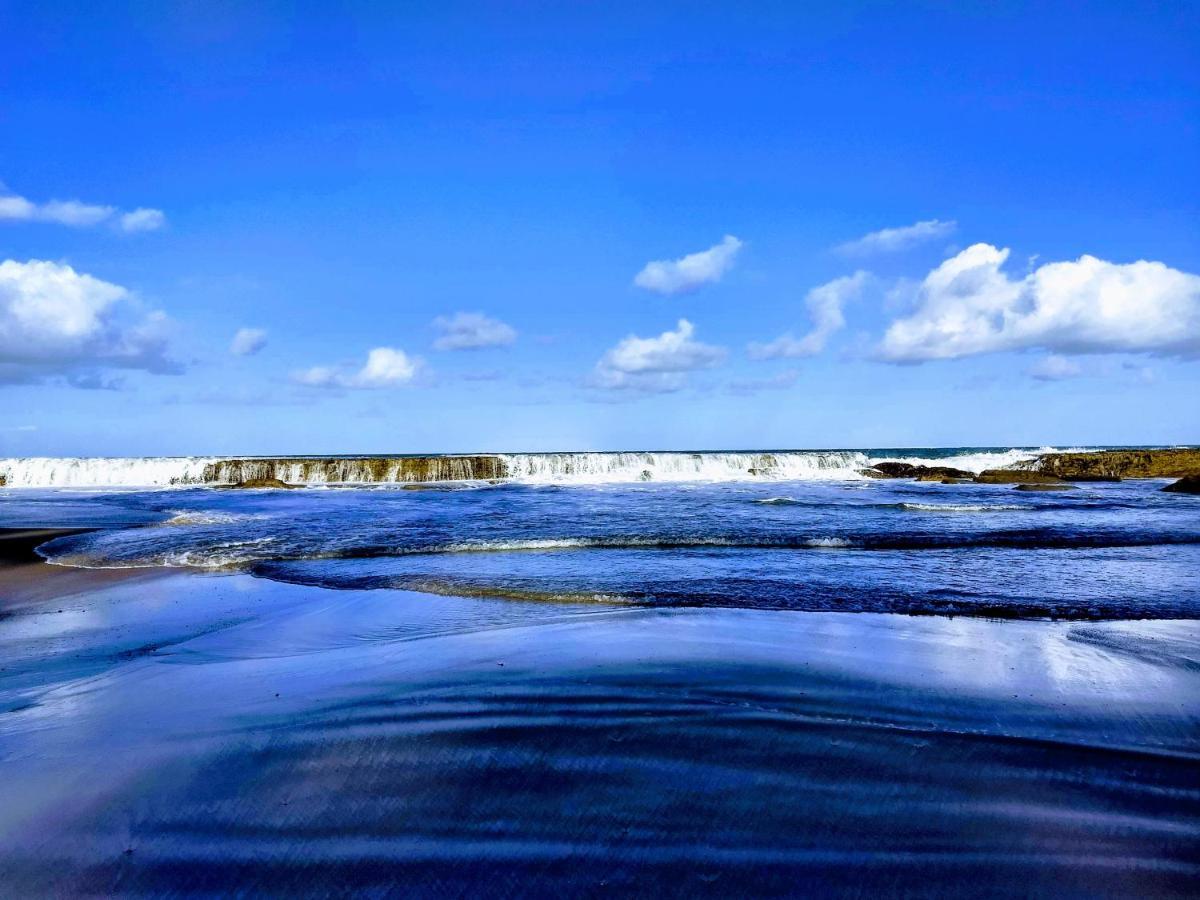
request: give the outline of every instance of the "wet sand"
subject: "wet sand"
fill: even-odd
[[[178,572],[128,577],[28,564],[0,570],[0,732],[0,894],[335,893],[370,890],[420,895],[636,894],[659,895],[947,893],[1076,896],[1194,894],[1200,874],[1200,626],[1194,621],[1082,623],[1014,622],[866,614],[559,605],[434,596],[395,590],[337,591],[235,576]]]

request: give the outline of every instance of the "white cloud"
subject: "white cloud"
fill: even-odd
[[[460,312],[448,317],[443,316],[435,319],[433,324],[441,333],[434,343],[434,347],[439,350],[456,350],[477,349],[510,345],[516,340],[517,332],[507,324],[479,313],[470,313]]]
[[[356,372],[349,373],[336,367],[319,366],[293,373],[293,380],[301,384],[313,387],[328,387],[358,389],[374,389],[401,386],[412,381],[423,366],[423,361],[395,348],[379,347],[371,350],[363,367]]]
[[[246,356],[258,353],[267,344],[267,332],[263,329],[243,327],[239,329],[234,335],[229,348],[230,353],[237,356]]]
[[[42,203],[36,203],[16,194],[4,193],[0,195],[0,221],[49,223],[81,228],[107,223],[121,231],[132,232],[156,230],[165,224],[165,214],[160,210],[149,208],[140,208],[123,213],[115,206],[87,204],[74,200],[67,201],[53,200]]]
[[[1022,278],[1012,279],[1000,270],[1010,251],[981,243],[967,248],[929,273],[916,291],[914,312],[891,323],[878,350],[882,358],[896,362],[913,362],[1033,348],[1060,354],[1123,352],[1144,352],[1162,355],[1193,356],[1200,352],[1200,276],[1178,271],[1158,262],[1111,263],[1086,254],[1075,261],[1044,264]]]
[[[794,358],[810,356],[822,351],[830,337],[846,325],[842,306],[847,302],[858,297],[870,278],[869,273],[859,270],[852,275],[838,278],[810,290],[806,296],[805,303],[813,325],[810,331],[801,338],[797,338],[789,332],[768,343],[751,343],[746,350],[752,359]]]
[[[157,230],[165,224],[165,215],[161,210],[150,208],[139,208],[130,212],[122,214],[119,221],[120,228],[128,233]]]
[[[634,278],[634,285],[654,292],[668,295],[693,291],[705,284],[718,281],[732,267],[743,242],[731,235],[726,235],[720,243],[706,250],[688,255],[675,260],[662,260],[649,262]]]
[[[137,318],[129,292],[123,287],[77,272],[68,265],[36,260],[25,262],[6,260],[0,264],[0,381],[35,381],[49,375],[61,375],[101,367],[139,369],[163,374],[179,371],[179,365],[165,355],[172,325],[163,312],[153,312]]]
[[[869,233],[856,240],[842,244],[837,248],[839,252],[851,255],[897,252],[927,241],[947,236],[956,231],[957,223],[952,220],[946,221],[933,219],[918,222],[907,226],[883,229]]]
[[[1082,374],[1082,367],[1073,359],[1057,354],[1052,354],[1038,360],[1026,370],[1026,374],[1035,379],[1042,381],[1052,381],[1065,380],[1077,377]]]
[[[35,220],[76,227],[90,227],[109,219],[116,211],[115,207],[85,204],[77,201],[51,201],[34,207],[34,216]]]
[[[680,319],[676,329],[652,338],[643,338],[631,335],[622,340],[605,354],[596,365],[593,381],[598,386],[616,389],[633,389],[649,391],[674,391],[686,386],[687,372],[714,367],[726,357],[725,349],[693,340],[694,327],[688,320]]]

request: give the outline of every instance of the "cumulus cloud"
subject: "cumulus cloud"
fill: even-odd
[[[726,235],[720,243],[706,250],[688,255],[675,260],[662,260],[649,262],[634,278],[634,284],[644,289],[666,295],[691,292],[708,283],[717,282],[732,267],[743,242],[731,235]]]
[[[870,278],[869,273],[860,270],[851,275],[838,278],[810,290],[806,296],[805,303],[813,324],[811,330],[799,339],[789,332],[768,343],[750,343],[746,351],[752,359],[796,358],[814,355],[822,350],[830,337],[846,325],[842,305],[859,296]]]
[[[230,353],[237,356],[246,356],[258,353],[267,344],[267,332],[263,329],[243,327],[239,329],[234,335],[229,348]]]
[[[643,338],[631,335],[622,340],[605,354],[595,367],[593,382],[597,386],[614,389],[631,389],[662,392],[678,390],[686,385],[688,372],[715,366],[725,358],[726,352],[723,348],[702,343],[693,339],[694,325],[685,319],[679,319],[676,329],[651,338]]]
[[[48,261],[32,260],[24,263],[8,259],[0,264],[0,381],[37,381],[51,375],[69,375],[78,380],[84,377],[80,372],[108,368],[139,369],[160,374],[179,372],[180,366],[166,356],[172,325],[164,313],[156,311],[139,316],[127,289],[74,270],[71,266]]]
[[[969,247],[931,271],[917,289],[914,312],[891,323],[878,350],[882,358],[896,362],[916,362],[1022,349],[1039,349],[1058,354],[1137,352],[1190,357],[1200,353],[1200,276],[1172,269],[1160,262],[1111,263],[1086,254],[1075,261],[1048,263],[1015,280],[1000,270],[1010,251],[981,243]]]
[[[1082,374],[1082,368],[1079,363],[1072,359],[1058,354],[1052,354],[1036,361],[1025,371],[1029,376],[1039,381],[1054,381],[1065,380],[1077,377]]]
[[[435,349],[447,351],[477,349],[510,345],[516,340],[517,332],[508,324],[479,313],[458,312],[452,316],[442,316],[435,319],[432,325],[442,333],[434,342]]]
[[[935,219],[916,222],[908,226],[881,229],[839,246],[837,251],[850,255],[864,255],[897,252],[927,241],[948,236],[956,230],[958,224],[952,220],[944,221]]]
[[[413,357],[398,349],[385,347],[371,349],[363,367],[355,372],[348,372],[341,368],[330,366],[316,366],[293,374],[293,380],[305,386],[327,388],[374,389],[400,386],[411,382],[419,372],[423,364],[419,358]]]
[[[67,201],[53,200],[37,203],[15,194],[7,193],[0,184],[0,222],[41,222],[83,228],[106,224],[125,232],[136,232],[156,230],[165,224],[167,218],[161,210],[150,208],[138,208],[129,212],[123,212],[114,206],[89,204],[74,200]]]

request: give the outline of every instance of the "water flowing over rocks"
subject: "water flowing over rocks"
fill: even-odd
[[[504,476],[503,462],[496,456],[475,455],[463,456],[325,458],[228,459],[205,465],[199,483],[235,484],[259,481],[278,481],[292,485],[332,483],[397,483],[495,479]]]
[[[629,452],[499,453],[428,455],[229,457],[90,457],[68,458],[30,457],[0,458],[0,487],[152,487],[244,484],[274,480],[291,485],[382,484],[411,485],[460,482],[511,482],[527,484],[595,484],[780,480],[795,481],[823,480],[908,479],[938,483],[968,480],[992,484],[1043,483],[1200,475],[1200,449],[1063,452],[1048,448],[972,448],[889,451],[841,450],[730,452],[633,451]]]

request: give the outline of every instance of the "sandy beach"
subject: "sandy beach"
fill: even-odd
[[[390,590],[355,591],[282,584],[245,575],[71,570],[25,561],[4,567],[0,592],[0,892],[11,895],[203,892],[461,894],[485,882],[498,897],[557,891],[688,895],[860,893],[869,886],[899,893],[988,893],[1013,887],[1056,896],[1188,895],[1197,884],[1200,841],[1200,627],[1193,621],[1074,623],[721,609],[653,609],[454,598]]]

